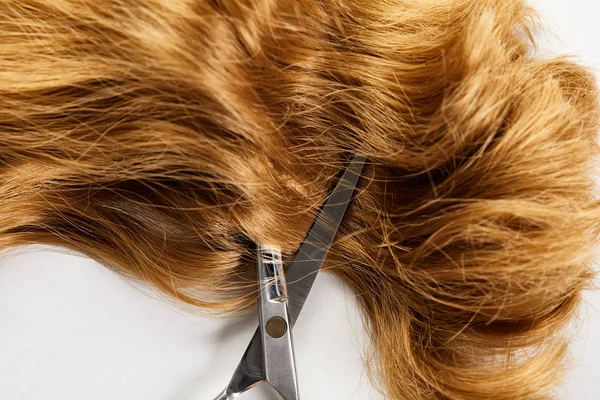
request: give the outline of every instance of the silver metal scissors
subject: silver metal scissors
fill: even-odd
[[[285,275],[280,251],[276,247],[265,245],[257,245],[257,264],[260,289],[259,312],[259,325],[232,377],[226,389],[213,400],[229,400],[235,398],[244,392],[263,383],[269,384],[284,400],[299,400],[298,385],[295,364],[292,335],[292,330],[332,243],[356,187],[366,161],[364,156],[355,155],[349,163],[307,234],[295,257],[287,275]]]

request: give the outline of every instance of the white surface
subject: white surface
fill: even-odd
[[[11,257],[0,268],[0,399],[95,400],[210,400],[224,387],[255,328],[254,318],[227,320],[209,319],[187,314],[160,300],[149,296],[95,262],[80,256],[40,250]],[[364,342],[364,335],[352,296],[338,281],[321,274],[316,287],[294,331],[301,389],[304,399],[381,399],[367,382],[359,350]],[[543,42],[542,53],[573,53],[588,65],[600,68],[600,0],[536,0],[531,2],[546,15],[546,22],[555,34]],[[572,349],[574,369],[559,392],[562,400],[600,400],[600,339],[600,293],[587,293],[587,301]],[[259,388],[240,396],[240,400],[265,400],[271,397]]]
[[[545,55],[560,54],[574,55],[575,59],[593,69],[596,75],[600,81],[600,0],[530,0],[530,3],[542,13],[544,25],[550,32],[540,43],[540,53]],[[570,363],[573,367],[559,391],[559,399],[564,400],[600,400],[600,292],[587,292],[584,297],[585,303],[581,311],[579,321],[573,325],[572,331],[575,339],[570,347],[571,357]]]
[[[225,387],[256,328],[256,317],[227,319],[206,318],[185,313],[128,282],[92,260],[75,254],[66,254],[35,246],[20,254],[4,259],[0,269],[0,399],[46,400],[211,400]],[[366,378],[360,353],[364,337],[353,297],[336,279],[321,273],[294,330],[300,388],[304,399],[381,399],[370,386]],[[260,386],[240,396],[240,400],[276,400]]]

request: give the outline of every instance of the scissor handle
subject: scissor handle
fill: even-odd
[[[260,287],[259,318],[263,352],[264,373],[266,382],[286,400],[299,400],[298,393],[298,388],[292,337],[292,332],[288,307],[288,299],[286,282],[280,250],[272,246],[258,245],[257,249],[258,263],[258,275]]]
[[[224,390],[219,396],[212,400],[230,400],[234,398],[230,396],[229,396],[227,392],[227,390]]]

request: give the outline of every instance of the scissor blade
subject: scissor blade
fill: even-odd
[[[336,234],[358,182],[365,162],[365,157],[356,155],[351,161],[315,220],[297,253],[286,277],[288,292],[291,324],[294,325],[302,309]]]
[[[258,256],[257,265],[260,289],[259,312],[259,318],[262,329],[263,367],[266,380],[285,400],[299,400],[298,391],[292,330],[290,326],[287,288],[281,253],[278,248],[258,244],[257,252]]]
[[[286,277],[288,294],[290,325],[294,325],[303,307],[335,236],[356,187],[366,160],[363,156],[355,155],[351,161],[315,220],[298,251]],[[222,397],[226,399],[231,398],[259,384],[265,380],[262,342],[261,340],[260,327],[255,332],[240,362],[237,367],[226,391],[232,397]]]

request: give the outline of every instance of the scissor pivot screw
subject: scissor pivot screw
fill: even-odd
[[[266,323],[266,331],[268,335],[274,338],[279,338],[283,336],[287,331],[287,324],[283,318],[279,317],[271,317]]]

